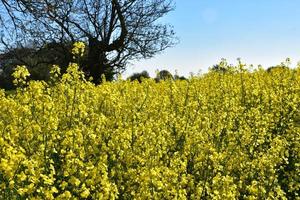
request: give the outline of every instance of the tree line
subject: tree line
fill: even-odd
[[[53,43],[52,44],[48,44],[43,48],[37,51],[33,48],[17,48],[12,50],[5,53],[0,54],[0,87],[9,90],[14,89],[12,74],[16,66],[21,65],[26,65],[30,73],[30,80],[41,80],[48,81],[50,77],[49,72],[53,64],[55,64],[61,67],[61,72],[65,73],[70,61],[73,61],[80,64],[80,66],[83,66],[82,69],[85,69],[84,64],[88,58],[86,54],[79,58],[74,58],[71,52],[72,47],[71,43],[66,46],[60,45],[62,44]],[[167,70],[161,70],[157,72],[156,77],[153,78],[157,82],[164,80],[170,79],[175,80],[186,80],[185,76],[180,76],[177,74],[172,75],[172,73]],[[127,78],[128,80],[142,82],[142,79],[146,79],[151,78],[147,71],[143,71],[138,73],[134,73]]]

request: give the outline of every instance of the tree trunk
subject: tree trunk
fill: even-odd
[[[89,38],[88,58],[86,67],[89,74],[90,75],[88,76],[93,78],[93,83],[97,84],[101,83],[102,79],[102,75],[105,75],[106,80],[111,81],[113,78],[113,71],[112,66],[109,65],[106,56],[106,52],[103,46],[101,41],[99,41],[95,38]]]

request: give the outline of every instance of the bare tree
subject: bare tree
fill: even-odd
[[[161,18],[174,9],[174,4],[172,0],[13,0],[1,0],[2,4],[0,8],[1,15],[0,22],[2,25],[2,44],[6,47],[13,45],[16,47],[30,45],[36,48],[42,47],[46,44],[55,42],[61,44],[79,41],[85,42],[88,46],[88,50],[83,69],[93,78],[95,83],[99,83],[102,74],[104,74],[108,80],[112,80],[115,74],[123,71],[128,63],[133,60],[152,57],[156,54],[175,44],[176,41],[172,27],[170,25],[159,22]]]

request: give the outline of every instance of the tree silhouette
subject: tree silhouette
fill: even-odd
[[[86,59],[82,66],[86,67],[84,70],[94,79],[94,83],[99,83],[102,74],[105,74],[107,80],[112,80],[115,74],[122,72],[130,61],[145,58],[149,58],[175,44],[176,40],[171,26],[157,21],[175,8],[172,0],[74,0],[70,1],[52,0],[1,0],[0,11],[5,12],[0,18],[2,37],[2,49],[21,47],[28,46],[38,49],[49,43],[67,44],[71,42],[82,41],[87,44],[87,54]]]

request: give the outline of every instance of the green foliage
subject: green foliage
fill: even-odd
[[[174,79],[177,80],[188,80],[186,77],[177,75],[174,75]]]
[[[217,64],[210,68],[210,71],[220,73],[230,73],[234,72],[237,68],[236,68],[232,65],[230,65],[228,64],[226,59],[222,58],[220,62],[220,63]]]
[[[164,80],[174,80],[174,77],[173,76],[169,71],[165,70],[160,70],[162,71],[158,71],[155,79],[157,82]]]
[[[49,72],[53,64],[54,65],[58,65],[62,68],[62,72],[65,72],[68,64],[74,60],[71,51],[72,45],[70,44],[49,43],[39,49],[31,48],[16,48],[6,52],[0,55],[0,66],[3,71],[0,75],[0,88],[9,89],[14,89],[12,74],[14,71],[16,66],[21,65],[26,65],[31,75],[30,78],[32,80],[40,80],[49,81]],[[85,58],[76,59],[76,62],[80,61],[80,65],[84,65],[82,60]]]
[[[128,80],[133,81],[137,80],[137,81],[141,83],[143,79],[147,79],[151,77],[150,76],[148,72],[147,71],[143,71],[140,73],[136,73],[132,74],[129,78],[128,76]]]

